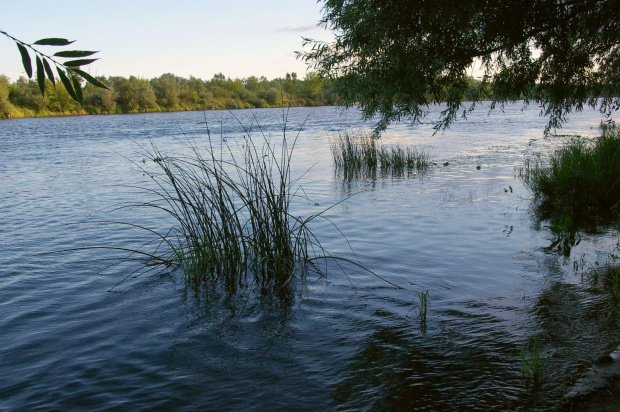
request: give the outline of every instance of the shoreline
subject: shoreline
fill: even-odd
[[[228,109],[225,108],[221,109],[191,109],[169,110],[160,110],[140,112],[129,112],[107,113],[60,113],[26,116],[13,116],[6,118],[0,118],[0,121],[14,120],[19,119],[49,118],[70,117],[93,116],[125,115],[147,114],[160,113],[200,112],[215,111],[234,111],[266,109],[298,108],[338,107],[337,105],[301,105],[299,106],[284,106],[262,107]]]

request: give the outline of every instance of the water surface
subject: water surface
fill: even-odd
[[[442,134],[432,136],[433,111],[424,125],[394,125],[383,138],[385,144],[404,143],[428,149],[437,164],[421,177],[387,177],[346,181],[334,173],[327,141],[332,132],[370,128],[355,113],[334,108],[290,109],[286,122],[288,136],[299,135],[292,163],[310,202],[297,202],[295,213],[305,217],[355,194],[325,214],[330,220],[317,220],[313,229],[329,252],[358,261],[393,283],[406,287],[401,291],[355,267],[300,286],[294,300],[284,305],[219,295],[188,288],[181,274],[135,276],[114,287],[136,268],[129,263],[108,267],[120,257],[115,251],[96,249],[48,254],[53,251],[94,246],[136,247],[150,240],[149,233],[131,226],[115,225],[109,221],[131,222],[166,231],[167,218],[120,205],[151,200],[137,188],[149,186],[143,148],[153,143],[164,153],[184,153],[188,138],[206,147],[208,126],[215,141],[239,142],[246,133],[229,112],[181,113],[18,119],[0,123],[0,410],[60,410],[233,409],[508,410],[555,410],[571,386],[596,358],[610,351],[620,340],[617,318],[610,314],[608,298],[592,290],[573,269],[572,259],[545,250],[553,238],[548,229],[532,217],[528,193],[515,176],[514,168],[534,153],[551,153],[565,138],[542,138],[545,122],[534,108],[523,109],[517,104],[488,115],[483,107]],[[537,386],[521,376],[519,350],[536,335],[541,337],[546,373]],[[265,135],[280,139],[284,113],[277,109],[232,112],[246,128],[259,122]],[[571,256],[598,259],[615,244],[617,233],[587,234]],[[562,134],[597,135],[598,114],[586,112],[574,115]],[[429,290],[430,302],[426,328],[416,318],[416,292]]]

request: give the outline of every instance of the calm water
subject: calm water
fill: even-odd
[[[342,112],[336,108],[292,109],[286,125],[293,136],[303,123],[294,157],[295,173],[312,202],[298,203],[295,213],[304,216],[318,212],[353,193],[357,194],[326,213],[330,221],[317,221],[313,229],[330,252],[359,262],[407,290],[398,290],[357,268],[348,268],[347,276],[332,270],[324,280],[306,283],[289,306],[195,292],[184,283],[182,274],[135,276],[108,291],[136,268],[129,263],[107,267],[124,256],[105,248],[48,254],[65,249],[95,246],[136,247],[150,240],[149,233],[130,226],[114,225],[110,221],[131,222],[164,231],[170,226],[165,217],[118,205],[151,200],[139,188],[150,184],[140,169],[144,147],[154,142],[163,153],[183,153],[187,137],[206,146],[205,119],[214,134],[233,142],[244,133],[228,112],[154,114],[10,120],[0,124],[0,410],[143,410],[162,409],[191,410],[339,409],[388,410],[553,410],[592,362],[620,343],[619,322],[609,312],[605,296],[594,292],[573,270],[573,257],[601,258],[616,242],[617,233],[587,234],[570,259],[544,250],[553,239],[544,222],[536,222],[529,209],[528,194],[513,172],[532,153],[549,153],[561,144],[563,138],[542,139],[545,120],[538,117],[538,109],[515,105],[490,115],[483,107],[444,134],[432,136],[432,112],[428,124],[394,126],[385,134],[384,143],[405,143],[428,149],[437,164],[423,177],[366,179],[347,183],[334,174],[327,139],[333,132],[368,128],[355,112]],[[519,350],[537,334],[541,338],[546,371],[538,386],[521,377]],[[267,134],[278,140],[283,116],[279,109],[234,112],[246,126],[256,117]],[[575,115],[561,133],[594,136],[600,119],[594,112]],[[426,329],[416,320],[414,299],[421,290],[429,290],[430,302]],[[346,235],[354,253],[334,225]]]

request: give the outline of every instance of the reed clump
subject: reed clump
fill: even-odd
[[[274,144],[262,133],[257,145],[247,129],[242,143],[230,147],[223,138],[215,146],[210,133],[208,150],[200,150],[195,143],[189,143],[190,154],[182,156],[166,156],[153,145],[146,151],[146,155],[156,166],[157,172],[150,172],[143,168],[155,182],[157,188],[148,190],[156,199],[138,206],[162,211],[173,219],[174,226],[164,234],[153,231],[158,237],[156,251],[148,254],[147,266],[164,267],[168,270],[180,268],[189,281],[216,286],[221,285],[231,294],[242,288],[257,287],[262,294],[276,292],[287,286],[296,277],[305,277],[313,254],[321,250],[320,244],[308,226],[309,222],[321,214],[316,214],[304,219],[292,214],[291,203],[299,193],[298,181],[291,177],[291,158],[296,138],[289,147],[285,131],[281,142]]]
[[[397,146],[382,147],[379,156],[379,161],[382,173],[390,173],[399,175],[407,171],[421,171],[427,169],[430,163],[428,151],[419,150],[412,146],[407,146],[395,145]]]
[[[401,175],[407,172],[420,172],[425,170],[430,166],[429,153],[424,150],[419,150],[412,146],[393,145],[385,146],[370,133],[359,132],[353,133],[346,131],[330,137],[329,142],[335,168],[337,173],[342,173],[345,178],[366,177],[373,177],[379,173],[384,174]]]
[[[544,217],[569,217],[576,222],[588,221],[591,217],[606,216],[619,212],[620,204],[620,132],[614,124],[604,124],[601,128],[601,135],[594,140],[574,139],[568,142],[550,158],[538,157],[527,159],[524,165],[517,170],[518,175],[533,195],[538,204],[538,209]]]
[[[330,147],[336,169],[341,172],[347,177],[353,177],[363,175],[373,174],[377,171],[380,148],[377,140],[370,134],[359,132],[356,133],[344,132],[333,136],[329,140]]]

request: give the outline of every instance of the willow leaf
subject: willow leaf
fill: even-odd
[[[36,56],[36,66],[37,70],[36,72],[38,85],[43,96],[45,95],[45,74],[43,64],[39,56]]]
[[[38,40],[33,44],[37,45],[41,45],[60,46],[65,46],[70,44],[74,42],[63,38],[46,38]]]
[[[74,100],[79,101],[78,97],[75,92],[71,83],[71,82],[63,70],[57,67],[57,71],[61,80],[67,91]]]
[[[46,73],[47,73],[47,76],[51,82],[55,85],[55,79],[54,74],[48,61],[44,58],[43,61],[44,68]]]
[[[76,94],[78,98],[77,100],[80,102],[84,101],[83,100],[83,94],[81,86],[79,81],[77,77],[73,75],[72,80],[73,84]]]
[[[73,58],[86,57],[94,54],[98,52],[99,51],[87,51],[74,50],[70,51],[61,51],[54,54],[54,56],[58,57],[67,58]]]
[[[27,50],[22,44],[18,43],[16,43],[21,55],[24,68],[29,78],[31,78],[33,73],[32,70],[32,66],[30,57]]]
[[[102,88],[109,89],[106,85],[101,82],[94,77],[87,73],[79,69],[75,68],[71,68],[71,71],[75,73],[80,75],[82,77],[87,81],[95,86]]]
[[[65,66],[76,67],[87,65],[99,59],[79,59],[77,60],[72,60],[65,62],[64,63]]]

